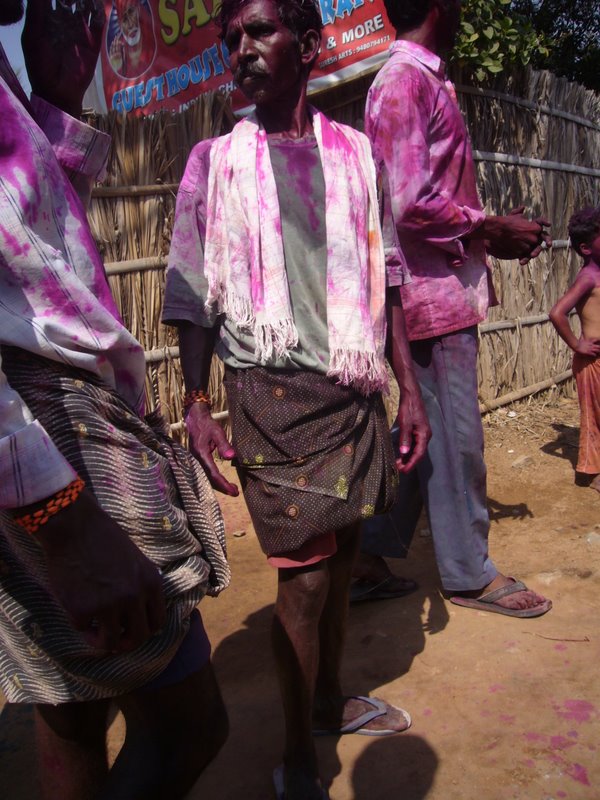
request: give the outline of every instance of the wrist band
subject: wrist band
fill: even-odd
[[[192,389],[184,394],[183,405],[184,413],[187,413],[192,406],[197,403],[203,403],[209,406],[209,410],[211,407],[211,400],[209,394],[203,390],[199,389]]]
[[[50,517],[56,514],[63,509],[74,503],[85,487],[85,482],[79,477],[64,488],[57,492],[48,499],[44,501],[40,508],[30,513],[14,517],[15,521],[21,526],[30,534],[34,534],[43,525],[49,521]]]

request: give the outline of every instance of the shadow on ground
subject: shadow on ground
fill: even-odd
[[[190,800],[211,796],[237,800],[266,800],[272,796],[271,773],[281,758],[283,742],[283,718],[270,643],[270,627],[274,605],[268,604],[246,616],[241,627],[223,639],[213,653],[213,661],[230,715],[230,738],[215,764],[211,766],[190,795]],[[390,562],[394,570],[418,581],[421,588],[410,596],[393,600],[367,602],[351,606],[346,645],[342,667],[342,685],[347,694],[378,696],[396,705],[411,707],[396,688],[388,687],[408,672],[416,656],[423,652],[427,637],[443,631],[448,622],[448,612],[437,587],[438,581],[430,538],[416,536],[408,561]],[[352,772],[353,797],[357,800],[396,797],[411,800],[425,797],[435,775],[437,760],[435,753],[423,739],[408,732],[399,736],[369,740],[364,737],[353,737],[369,744],[358,756]],[[347,763],[348,737],[318,737],[316,744],[323,778],[328,786],[341,774],[340,754]],[[252,770],[244,775],[236,774],[238,763],[252,764]],[[374,795],[373,780],[375,775],[377,789]],[[225,775],[228,789],[223,792]]]
[[[409,734],[378,740],[369,745],[357,759],[352,770],[352,784],[356,800],[390,800],[390,798],[402,798],[402,800],[421,800],[426,797],[433,783],[438,764],[438,758],[435,752],[423,738]]]
[[[492,498],[488,497],[487,502],[490,521],[498,523],[504,519],[517,519],[522,520],[526,518],[532,518],[535,516],[526,503],[508,504],[504,504]]]
[[[579,429],[571,426],[560,423],[552,423],[551,427],[556,431],[556,436],[555,440],[545,444],[539,449],[545,453],[560,458],[566,459],[571,465],[574,471],[577,463],[578,451]]]

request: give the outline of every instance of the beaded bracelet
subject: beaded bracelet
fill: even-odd
[[[29,513],[14,517],[15,521],[24,528],[30,534],[36,533],[40,527],[48,522],[51,516],[56,514],[63,509],[74,503],[85,487],[85,482],[79,477],[64,488],[58,491],[47,500],[43,501],[43,505],[35,511]]]
[[[207,404],[210,410],[211,404],[211,399],[207,392],[200,389],[192,389],[184,394],[183,405],[184,413],[187,413],[192,406],[197,403],[202,403]]]

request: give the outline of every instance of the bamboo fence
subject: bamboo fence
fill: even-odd
[[[161,112],[151,117],[126,117],[112,112],[96,119],[95,125],[112,136],[106,180],[93,190],[89,214],[92,230],[103,257],[113,295],[125,323],[145,349],[147,366],[146,397],[149,410],[159,406],[170,423],[176,423],[182,419],[182,378],[175,330],[161,324],[160,317],[163,303],[165,270],[174,218],[176,193],[190,151],[198,141],[220,135],[230,130],[235,121],[228,101],[221,94],[211,93],[202,96],[181,113]],[[217,410],[225,407],[219,362],[214,361],[211,387]]]
[[[494,282],[502,305],[491,310],[489,320],[480,326],[481,346],[479,385],[482,411],[562,384],[561,391],[571,392],[570,354],[548,321],[547,311],[573,280],[580,261],[567,245],[567,221],[574,210],[586,204],[600,205],[600,96],[548,73],[524,70],[483,89],[468,86],[459,73],[453,75],[472,139],[482,199],[488,213],[504,213],[523,204],[535,215],[545,215],[551,222],[556,246],[523,268],[515,262],[494,261]],[[218,94],[207,94],[179,114],[165,113],[145,118],[110,115],[96,119],[97,126],[111,134],[113,140],[106,181],[94,189],[89,216],[95,237],[104,257],[111,288],[126,324],[143,345],[147,362],[147,396],[149,409],[159,406],[176,431],[180,428],[182,382],[175,331],[160,324],[165,266],[172,229],[176,192],[189,152],[197,141],[227,132],[235,121],[226,100]],[[365,96],[373,75],[313,97],[313,103],[337,119],[361,128]],[[217,412],[225,411],[220,366],[215,362],[211,382]]]

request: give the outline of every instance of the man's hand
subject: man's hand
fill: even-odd
[[[487,216],[478,232],[486,241],[486,249],[490,255],[503,259],[519,259],[521,264],[525,264],[532,258],[536,257],[544,247],[550,247],[552,243],[551,236],[546,229],[551,224],[545,219],[540,217],[534,220],[527,219],[524,215],[524,207],[515,208],[508,216]]]
[[[425,455],[427,445],[432,435],[418,386],[415,386],[415,390],[410,392],[405,389],[401,394],[396,424],[399,428],[399,451],[400,457],[396,460],[396,465],[399,472],[404,473],[410,472]]]
[[[70,5],[56,0],[56,8],[52,9],[52,0],[28,0],[25,24],[22,37],[22,43],[25,62],[33,93],[74,117],[80,117],[83,97],[93,77],[99,53],[105,16],[103,0],[78,0],[74,14]]]
[[[153,563],[134,545],[127,534],[98,504],[92,493],[85,489],[76,501],[50,518],[34,535],[44,550],[51,589],[76,628],[93,647],[110,652],[125,652],[138,647],[165,624],[166,613],[160,573]]]
[[[596,358],[600,356],[600,341],[596,339],[588,339],[581,337],[578,341],[576,347],[574,348],[577,353],[581,355]]]
[[[221,425],[211,417],[210,408],[202,403],[195,403],[190,407],[186,420],[186,424],[189,436],[189,447],[191,452],[200,462],[204,469],[211,484],[214,489],[230,496],[238,496],[239,492],[238,487],[226,479],[216,466],[213,456],[215,449],[223,459],[232,460],[235,456],[235,451],[226,437]]]

